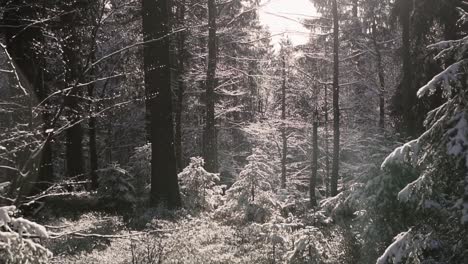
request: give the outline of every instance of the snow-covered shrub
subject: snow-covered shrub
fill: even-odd
[[[293,264],[312,263],[328,263],[332,264],[339,263],[373,263],[371,262],[364,262],[357,260],[355,255],[358,254],[358,250],[353,243],[350,243],[352,234],[348,227],[339,225],[335,225],[331,228],[311,226],[307,226],[294,232],[289,236],[289,240],[295,243],[292,250],[288,251],[286,254],[287,263]]]
[[[425,121],[426,131],[418,138],[398,148],[392,153],[388,157],[382,165],[385,170],[393,166],[412,166],[419,172],[416,179],[401,189],[398,195],[398,200],[402,203],[408,204],[416,208],[407,213],[407,219],[415,218],[415,221],[407,221],[408,227],[412,227],[412,236],[421,239],[421,243],[426,244],[433,240],[440,240],[442,244],[456,245],[452,247],[440,247],[432,250],[437,250],[437,258],[427,254],[417,254],[421,247],[411,245],[407,246],[408,255],[421,256],[421,260],[431,259],[448,260],[452,263],[461,263],[468,258],[468,252],[466,252],[468,216],[468,111],[467,71],[468,63],[466,56],[468,48],[467,37],[457,40],[445,41],[432,45],[429,48],[439,51],[436,58],[450,64],[417,92],[418,96],[422,97],[430,95],[440,88],[446,102],[429,113]],[[431,234],[431,241],[427,238],[426,234]],[[463,14],[466,18],[467,13],[460,9]],[[400,263],[394,259],[392,263]]]
[[[98,195],[101,202],[106,208],[124,209],[130,209],[135,202],[135,189],[131,183],[132,179],[131,175],[125,170],[121,168],[117,163],[113,163],[106,169],[102,171],[99,178],[99,182]]]
[[[204,162],[202,158],[198,157],[192,157],[189,165],[178,175],[180,183],[181,190],[183,197],[183,202],[184,206],[190,209],[213,209],[219,201],[223,186],[218,186],[219,179],[219,175],[215,173],[209,173],[203,168]]]
[[[151,180],[151,142],[143,146],[135,148],[134,154],[130,157],[129,164],[129,172],[134,176],[133,183],[137,194],[144,194],[146,187],[150,184]]]
[[[268,221],[278,210],[280,206],[277,200],[273,187],[273,183],[277,181],[277,177],[268,161],[268,157],[257,147],[247,159],[248,163],[240,173],[236,181],[226,193],[226,203],[219,211],[220,215],[225,219],[230,219],[241,222],[245,221],[264,222]]]
[[[312,227],[308,227],[300,231],[299,237],[296,241],[294,245],[294,249],[288,253],[288,263],[319,263],[321,259],[321,255],[320,252],[323,251],[323,245],[320,243],[324,241],[324,237],[318,228]]]
[[[52,257],[52,253],[38,242],[39,240],[48,238],[48,233],[43,226],[20,217],[12,217],[17,207],[13,206],[0,207],[0,262],[8,264],[39,263],[48,263],[48,260]]]

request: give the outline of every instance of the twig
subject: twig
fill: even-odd
[[[125,235],[108,235],[96,234],[90,233],[90,234],[78,232],[54,233],[50,233],[50,237],[51,239],[55,239],[70,235],[72,236],[81,237],[105,238],[114,239],[119,239],[130,238],[136,236],[146,235],[156,233],[164,232],[168,232],[176,230],[177,229],[162,229],[158,230],[154,230],[146,232],[141,232],[133,233]]]

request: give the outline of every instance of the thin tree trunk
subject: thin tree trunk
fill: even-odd
[[[382,63],[382,56],[377,40],[376,23],[374,22],[372,26],[372,38],[376,54],[377,65],[379,82],[380,86],[379,95],[379,127],[382,129],[386,128],[385,127],[385,78],[384,71]]]
[[[216,37],[217,39],[216,18],[217,13],[216,9],[215,0],[208,0],[208,24],[209,28],[208,43],[208,67],[207,72],[206,95],[206,123],[203,142],[205,165],[206,170],[210,172],[218,172],[217,149],[217,133],[215,125],[215,93],[214,91],[216,83],[217,51]]]
[[[285,125],[286,117],[286,64],[285,57],[283,57],[282,60],[282,86],[281,109],[281,115],[282,125],[281,129],[282,147],[281,171],[281,188],[286,188],[287,174],[286,168],[287,156],[287,145],[286,124]]]
[[[145,42],[167,36],[159,41],[150,43],[144,46],[144,62],[145,84],[146,94],[149,96],[147,105],[150,107],[151,121],[150,131],[152,138],[151,179],[151,188],[150,203],[154,206],[162,205],[172,208],[180,207],[181,203],[178,183],[174,143],[171,81],[169,65],[170,59],[170,51],[168,34],[169,32],[169,9],[168,0],[142,0],[143,33]]]
[[[333,128],[334,132],[333,153],[332,171],[331,182],[331,195],[335,197],[338,193],[339,164],[340,154],[340,120],[339,97],[339,55],[339,30],[338,11],[337,0],[333,0],[333,23],[334,49],[333,53],[334,59],[333,87],[333,113],[334,117]]]
[[[324,90],[325,95],[324,100],[324,105],[325,133],[325,155],[326,155],[325,159],[326,173],[325,177],[326,177],[325,181],[326,185],[326,197],[330,196],[330,183],[331,185],[330,176],[330,161],[329,140],[329,119],[328,98],[328,89],[327,85],[324,85]]]
[[[313,207],[317,205],[317,202],[315,194],[316,185],[317,181],[318,163],[318,115],[318,111],[316,108],[313,115],[313,125],[312,146],[312,161],[311,168],[312,170],[310,179],[309,188],[310,206]]]
[[[95,110],[93,106],[92,100],[94,97],[94,91],[95,85],[91,83],[88,87],[88,96],[91,100],[90,105],[90,116],[88,125],[89,127],[88,131],[89,141],[89,155],[90,169],[91,189],[96,190],[98,186],[98,174],[97,176],[98,164],[97,143],[96,136],[97,132],[96,123],[96,118],[94,114]]]
[[[175,124],[175,148],[177,164],[178,172],[182,171],[184,167],[183,158],[182,133],[182,120],[183,106],[185,87],[185,83],[183,79],[185,72],[186,51],[185,47],[185,43],[186,35],[184,30],[178,34],[178,83],[177,100]],[[185,0],[182,0],[179,4],[177,11],[178,11],[178,19],[181,26],[185,21]]]

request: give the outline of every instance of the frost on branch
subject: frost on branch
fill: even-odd
[[[38,224],[22,218],[17,218],[12,216],[17,207],[14,206],[0,207],[0,234],[0,260],[6,261],[4,263],[48,263],[48,259],[52,257],[52,253],[34,240],[38,239],[43,239],[48,238],[48,234],[45,228]]]
[[[409,231],[400,233],[394,238],[394,242],[387,248],[382,256],[377,259],[377,264],[398,263],[402,263],[402,262],[408,253],[409,244],[412,237],[410,229]]]
[[[391,263],[395,264],[404,263],[420,263],[421,257],[429,252],[433,252],[441,249],[442,245],[440,240],[434,238],[432,234],[428,234],[424,235],[417,232],[411,229],[406,232],[403,232],[397,235],[393,240],[393,242],[377,260],[376,264],[387,264]]]
[[[424,86],[420,88],[417,94],[420,98],[424,96],[433,94],[439,86],[442,87],[445,96],[450,95],[454,86],[452,83],[459,82],[458,73],[463,71],[463,67],[466,63],[466,60],[462,60],[451,65],[446,69],[437,75]]]
[[[411,160],[413,164],[415,164],[417,160],[417,156],[419,151],[419,139],[417,139],[409,142],[400,147],[396,148],[384,161],[381,166],[382,169],[386,168],[390,165],[392,164],[399,165]]]

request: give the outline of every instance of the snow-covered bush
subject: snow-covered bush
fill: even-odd
[[[189,165],[178,175],[181,187],[181,191],[183,196],[183,202],[184,206],[190,209],[213,209],[219,201],[223,186],[218,186],[217,184],[220,179],[218,174],[208,172],[203,168],[204,162],[202,158],[198,157],[192,157]]]
[[[151,182],[151,142],[143,146],[135,148],[134,154],[130,157],[129,164],[129,172],[134,176],[133,183],[137,194],[143,194],[146,188]]]
[[[8,264],[45,263],[52,257],[52,253],[37,241],[48,238],[48,233],[43,226],[20,217],[12,217],[17,207],[13,206],[0,207],[0,262]]]
[[[246,221],[265,222],[273,216],[277,212],[280,207],[273,188],[273,183],[278,180],[271,166],[268,162],[268,157],[257,147],[247,159],[248,163],[240,173],[236,181],[226,193],[226,203],[219,211],[220,215],[225,219],[230,219],[241,222]]]
[[[101,202],[106,208],[125,209],[130,209],[135,202],[135,190],[132,184],[132,178],[130,174],[125,170],[121,168],[117,163],[113,163],[106,169],[102,171],[99,178],[99,182],[98,195]]]
[[[398,195],[398,200],[402,203],[410,205],[415,209],[407,212],[407,226],[412,228],[412,237],[417,237],[422,242],[404,247],[404,252],[395,252],[396,244],[392,244],[387,251],[391,250],[395,256],[405,255],[420,256],[422,260],[430,259],[448,260],[452,263],[462,263],[468,256],[466,249],[467,238],[468,212],[468,110],[467,72],[468,62],[466,55],[468,48],[468,42],[466,37],[458,40],[443,41],[428,47],[438,51],[436,58],[450,64],[417,92],[418,96],[422,97],[430,95],[440,88],[446,102],[429,113],[425,121],[426,131],[418,138],[401,146],[388,156],[381,167],[387,169],[393,166],[412,166],[418,173],[416,179],[401,189]],[[454,247],[429,248],[438,252],[436,257],[430,254],[417,254],[422,248],[414,245],[427,244],[434,240]],[[402,263],[401,258],[393,258],[392,263]],[[386,263],[384,254],[380,263]],[[464,18],[468,14],[460,9]],[[411,217],[417,220],[411,222]],[[432,234],[430,238],[425,234]]]
[[[309,228],[302,229],[299,235],[297,240],[294,245],[294,250],[288,252],[288,263],[319,263],[322,256],[321,256],[320,252],[324,250],[323,248],[323,244],[320,243],[324,241],[324,237],[318,228],[314,227],[307,227]]]
[[[314,226],[307,226],[292,233],[289,237],[289,241],[294,242],[294,247],[289,251],[286,254],[287,263],[293,264],[312,263],[328,263],[332,264],[339,263],[373,263],[371,262],[363,262],[355,257],[357,256],[359,251],[355,243],[351,243],[353,235],[348,226],[334,225],[333,227],[329,228],[322,226],[318,227]]]

